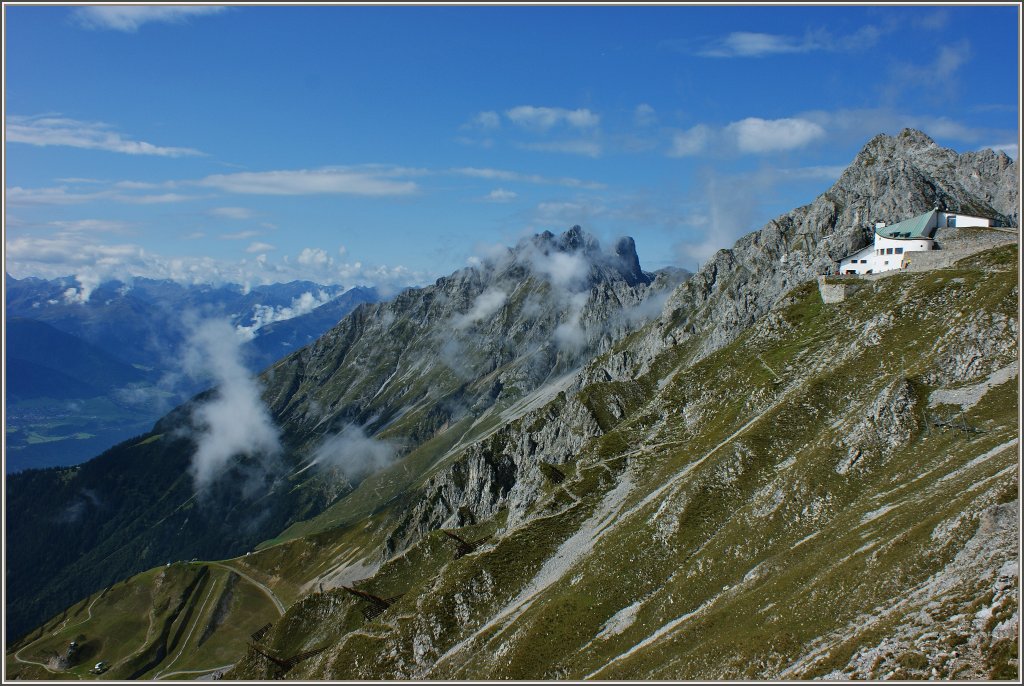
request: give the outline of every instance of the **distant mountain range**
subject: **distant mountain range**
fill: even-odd
[[[7,418],[8,424],[6,472],[11,473],[25,468],[75,464],[126,438],[145,432],[161,414],[203,388],[206,383],[181,374],[181,359],[191,324],[200,319],[226,318],[249,340],[243,347],[243,360],[254,372],[316,339],[357,305],[379,299],[374,289],[359,287],[350,290],[303,281],[246,288],[238,285],[185,285],[168,280],[136,279],[130,284],[118,281],[103,282],[83,299],[79,284],[72,277],[50,280],[34,278],[16,279],[6,274]]]

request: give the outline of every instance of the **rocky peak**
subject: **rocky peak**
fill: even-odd
[[[578,224],[557,236],[548,230],[521,241],[509,251],[509,264],[549,276],[550,258],[557,253],[585,260],[588,273],[588,280],[591,285],[605,281],[623,279],[629,286],[649,285],[653,278],[641,269],[633,238],[627,236],[618,240],[611,252],[605,252],[598,239],[584,230]],[[500,261],[493,266],[503,266]]]

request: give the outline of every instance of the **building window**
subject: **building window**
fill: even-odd
[[[886,250],[886,254],[893,254],[893,248],[887,248]]]
[[[889,261],[887,260],[883,262],[885,263],[883,264],[888,265],[889,263]]]
[[[902,254],[904,251],[905,250],[901,247],[899,247],[895,249],[895,254]]]

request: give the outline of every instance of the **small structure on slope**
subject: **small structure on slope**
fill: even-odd
[[[260,655],[276,666],[276,671],[275,678],[281,678],[297,664],[326,650],[327,646],[301,653],[286,659],[283,659],[272,654],[259,646],[254,644],[250,644],[250,651]]]
[[[456,559],[476,551],[479,545],[486,541],[490,536],[486,536],[473,541],[469,541],[452,532],[443,529],[442,532],[456,543]]]
[[[369,621],[380,615],[402,596],[402,594],[388,598],[384,598],[362,591],[357,590],[346,586],[342,586],[343,589],[367,602],[361,609],[364,618]]]
[[[839,273],[845,275],[856,275],[873,274],[905,268],[913,258],[908,253],[936,250],[935,233],[938,228],[990,227],[993,223],[991,219],[942,211],[937,208],[888,227],[883,221],[875,225],[874,243],[840,260]]]

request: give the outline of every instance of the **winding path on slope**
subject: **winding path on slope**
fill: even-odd
[[[286,609],[284,605],[271,589],[266,586],[245,573],[234,567],[220,562],[208,562],[208,564],[222,568],[237,574],[261,590],[274,604],[280,615],[284,615]]]
[[[13,657],[18,662],[26,664],[33,664],[42,667],[51,673],[56,674],[62,673],[50,668],[47,664],[22,658],[19,654],[43,638],[41,635],[40,637],[24,646],[14,653]],[[50,634],[51,637],[68,628],[72,628],[91,620],[93,605],[103,596],[100,594],[90,602],[87,611],[87,618],[68,627],[62,624],[62,625]]]
[[[195,629],[201,622],[204,616],[203,613],[216,588],[216,583],[211,583],[210,588],[192,622],[188,632],[181,644],[181,646],[176,655],[167,662],[165,667],[152,678],[155,680],[160,680],[168,668],[176,662],[180,658],[193,634]]]

